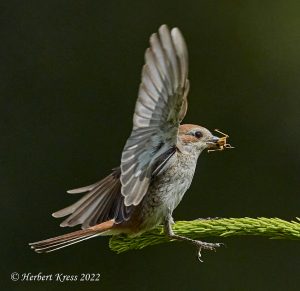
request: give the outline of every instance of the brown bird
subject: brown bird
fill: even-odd
[[[157,33],[152,34],[150,38],[150,46],[145,53],[145,60],[133,120],[133,127],[132,132],[123,149],[120,166],[112,170],[111,174],[94,184],[67,192],[71,194],[85,193],[77,202],[52,214],[55,218],[69,216],[61,223],[61,227],[81,225],[82,229],[74,232],[30,244],[31,248],[40,253],[53,251],[101,235],[115,235],[124,233],[134,237],[160,224],[164,224],[165,235],[173,239],[188,241],[197,246],[199,258],[201,249],[213,250],[222,244],[198,241],[174,234],[172,227],[173,221],[172,214],[191,184],[199,155],[204,150],[222,150],[226,145],[226,138],[218,138],[205,128],[198,125],[186,124],[180,125],[187,111],[187,97],[189,89],[188,70],[188,54],[184,39],[178,28],[173,28],[170,32],[166,25],[162,25]]]

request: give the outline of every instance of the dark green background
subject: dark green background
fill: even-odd
[[[228,217],[261,216],[291,219],[299,215],[299,170],[300,154],[299,119],[300,12],[299,1],[174,1],[20,1],[1,3],[1,93],[1,211],[2,217],[1,236],[1,284],[8,290],[145,290],[298,290],[300,281],[300,243],[296,241],[282,241],[248,237],[221,239],[228,246],[213,253],[204,253],[204,263],[197,263],[194,249],[189,245],[181,243],[161,245],[117,255],[108,250],[108,238],[98,238],[55,253],[40,256],[29,249],[26,243],[64,233],[69,230],[59,228],[59,221],[52,218],[50,214],[76,200],[74,196],[66,195],[65,190],[94,182],[108,174],[111,168],[118,165],[122,148],[131,130],[132,116],[139,83],[144,51],[148,44],[148,37],[163,23],[181,28],[189,47],[191,89],[189,97],[189,110],[185,122],[204,125],[210,129],[219,128],[230,134],[235,150],[211,154],[202,153],[192,187],[175,213],[175,219],[191,219],[211,216]],[[85,272],[101,273],[101,281],[97,283],[42,283],[10,282],[10,272],[79,274]]]

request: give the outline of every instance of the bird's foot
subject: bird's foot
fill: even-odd
[[[205,242],[198,240],[191,239],[186,237],[177,235],[176,234],[172,234],[168,236],[172,239],[174,239],[182,241],[186,241],[191,243],[197,247],[197,257],[200,262],[203,262],[201,258],[201,251],[204,250],[216,251],[217,248],[225,245],[222,243],[211,243]]]
[[[200,262],[204,262],[203,261],[201,258],[201,253],[202,249],[213,251],[216,251],[217,248],[225,245],[222,243],[210,243],[197,240],[193,240],[192,244],[193,243],[198,248],[197,257]]]
[[[198,251],[197,253],[197,257],[200,262],[202,262],[201,257],[201,253],[202,249],[207,250],[211,250],[216,251],[216,248],[220,247],[224,245],[223,243],[209,243],[198,240],[196,240],[183,236],[175,234],[172,228],[172,223],[173,225],[174,221],[170,213],[165,221],[164,228],[164,230],[166,235],[171,239],[182,241],[185,241],[191,243],[196,246]],[[213,218],[216,219],[218,218]]]

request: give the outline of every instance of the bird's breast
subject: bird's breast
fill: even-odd
[[[140,209],[140,216],[142,223],[142,229],[148,229],[162,223],[168,212],[172,212],[178,205],[182,199],[185,193],[190,186],[193,178],[197,161],[197,157],[194,158],[190,156],[181,153],[177,153],[172,157],[171,166],[162,174],[154,178],[148,190],[148,192],[141,204]]]

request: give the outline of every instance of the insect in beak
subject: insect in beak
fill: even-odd
[[[229,139],[229,135],[224,133],[217,129],[214,130],[214,131],[224,136],[220,137],[217,137],[217,139],[214,144],[217,148],[211,149],[208,150],[208,154],[209,152],[218,151],[222,151],[226,149],[230,149],[235,148],[228,143],[227,142],[228,137]]]

